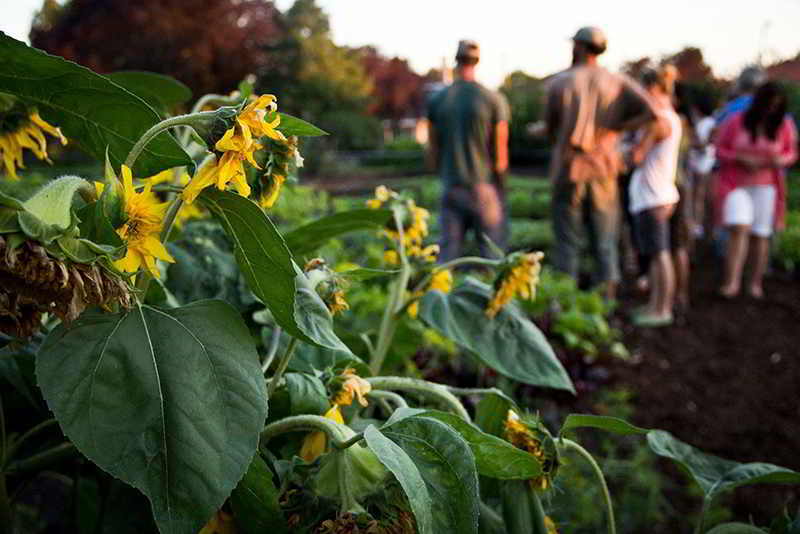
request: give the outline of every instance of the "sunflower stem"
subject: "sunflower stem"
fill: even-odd
[[[346,448],[345,444],[356,435],[349,427],[322,416],[316,415],[300,415],[287,417],[273,423],[267,425],[261,433],[261,439],[264,444],[276,436],[287,433],[306,431],[321,431],[325,433],[331,441],[332,445],[337,448]]]
[[[453,394],[449,392],[447,387],[442,385],[418,379],[403,377],[383,376],[377,377],[371,377],[366,379],[375,390],[383,390],[406,391],[418,393],[437,401],[445,405],[449,408],[457,415],[466,421],[471,421],[469,414],[459,400]]]
[[[161,133],[169,129],[181,126],[192,126],[199,116],[200,118],[202,112],[191,113],[168,118],[156,124],[146,131],[138,141],[134,145],[130,151],[124,163],[128,168],[133,169],[136,161],[148,144],[157,136]]]
[[[400,273],[396,279],[391,291],[389,302],[385,308],[379,329],[377,341],[370,362],[370,371],[374,374],[380,373],[381,369],[397,328],[397,320],[396,313],[404,307],[403,303],[405,290],[411,275],[411,269],[405,250],[403,225],[398,210],[393,209],[393,216],[398,232],[398,245],[401,264]]]
[[[286,351],[279,361],[276,371],[269,383],[268,390],[268,398],[271,398],[278,386],[283,374],[284,374],[292,357],[298,342],[297,338],[292,337],[286,350]]]
[[[612,500],[603,472],[592,455],[579,444],[566,438],[562,438],[556,442],[565,449],[574,451],[584,458],[591,467],[598,480],[601,487],[608,516],[608,534],[616,534],[616,530],[615,519]]]

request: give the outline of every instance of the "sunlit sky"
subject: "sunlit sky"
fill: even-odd
[[[609,48],[603,59],[605,66],[617,69],[624,61],[644,56],[659,57],[688,45],[699,46],[716,72],[724,76],[734,76],[741,67],[758,59],[760,54],[767,61],[792,57],[800,51],[800,0],[671,0],[664,2],[633,0],[555,0],[548,2],[523,0],[317,0],[330,16],[334,39],[339,44],[351,46],[375,45],[386,55],[406,57],[420,73],[442,65],[443,60],[452,61],[458,39],[477,39],[482,46],[483,56],[478,73],[482,82],[497,87],[507,73],[518,69],[540,77],[568,66],[570,58],[569,38],[580,25],[601,26],[609,36]],[[0,29],[19,39],[26,40],[33,12],[41,6],[43,0],[1,0]],[[290,7],[294,0],[275,0],[281,10]]]

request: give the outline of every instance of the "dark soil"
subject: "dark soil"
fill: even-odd
[[[677,437],[708,452],[737,461],[764,461],[800,471],[800,282],[782,273],[773,273],[765,283],[766,298],[760,302],[746,296],[728,301],[715,295],[719,279],[716,260],[709,250],[701,250],[693,267],[691,287],[692,307],[673,326],[661,329],[635,329],[626,321],[623,327],[625,341],[634,356],[632,364],[614,365],[613,382],[632,391],[636,408],[633,422],[644,427],[668,430]],[[761,525],[773,518],[787,505],[793,514],[800,503],[800,488],[759,486],[736,491],[731,503],[738,519],[746,521],[751,514]],[[622,315],[640,300],[629,294],[622,297]]]

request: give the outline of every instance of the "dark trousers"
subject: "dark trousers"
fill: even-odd
[[[498,200],[501,204],[501,208],[504,215],[500,224],[492,226],[486,224],[485,219],[482,215],[487,207],[480,204],[471,188],[467,186],[450,186],[445,189],[442,199],[441,210],[441,236],[439,262],[446,262],[462,256],[465,238],[468,232],[473,231],[481,256],[486,257],[496,256],[490,250],[484,235],[505,252],[507,235],[507,220],[503,189],[496,186]]]

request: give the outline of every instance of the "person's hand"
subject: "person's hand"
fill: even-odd
[[[492,184],[488,183],[479,183],[474,186],[474,190],[478,209],[481,215],[481,219],[485,227],[490,228],[498,227],[502,221],[502,207],[496,187]]]

